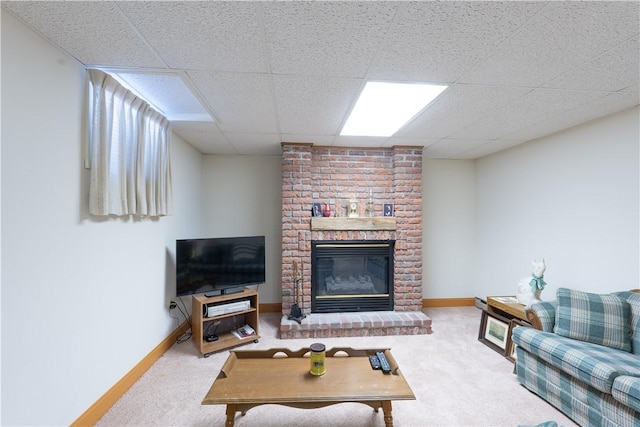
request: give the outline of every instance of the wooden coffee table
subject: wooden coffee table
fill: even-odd
[[[202,401],[202,405],[226,404],[226,427],[233,427],[236,411],[245,415],[246,411],[256,406],[267,404],[276,404],[305,409],[318,408],[340,403],[351,402],[361,403],[370,406],[377,412],[379,408],[383,409],[385,423],[387,427],[393,427],[392,408],[391,400],[415,400],[415,396],[402,374],[388,349],[377,349],[357,350],[350,348],[335,348],[327,350],[325,362],[326,372],[323,376],[314,376],[309,373],[310,368],[309,349],[292,350],[281,348],[265,350],[254,350],[232,351],[210,389]],[[372,370],[368,356],[383,350],[393,370],[390,374],[384,374],[379,370]]]

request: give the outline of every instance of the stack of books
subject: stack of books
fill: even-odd
[[[235,330],[231,331],[231,333],[235,336],[240,339],[246,338],[251,336],[255,336],[256,334],[255,330],[250,326],[250,325],[246,324],[243,326]]]

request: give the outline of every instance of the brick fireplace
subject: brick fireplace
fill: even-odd
[[[315,147],[311,144],[282,143],[282,319],[280,331],[282,338],[292,338],[431,333],[431,321],[422,311],[422,149],[418,147],[368,148]],[[320,241],[394,241],[393,282],[393,310],[326,313],[312,313],[311,268],[312,243]],[[331,208],[331,217],[312,217],[313,202]],[[301,322],[286,319],[295,301],[306,316]],[[302,268],[302,280],[295,299],[293,272],[295,263]],[[393,216],[383,216],[383,204],[393,204]],[[350,204],[354,200],[357,217],[348,217]],[[372,217],[368,211],[370,197],[374,201]]]

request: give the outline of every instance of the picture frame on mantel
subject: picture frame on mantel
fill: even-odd
[[[312,216],[317,217],[322,217],[322,208],[321,203],[313,203],[312,206]]]
[[[383,204],[383,216],[388,217],[392,217],[394,214],[394,205],[391,203],[387,203]]]

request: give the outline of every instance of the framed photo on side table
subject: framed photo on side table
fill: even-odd
[[[506,355],[507,345],[509,335],[509,320],[483,310],[478,340],[503,355]]]

